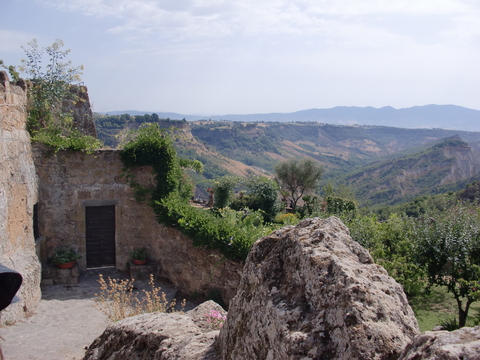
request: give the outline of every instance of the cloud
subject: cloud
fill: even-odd
[[[34,36],[30,34],[25,33],[17,31],[13,31],[0,28],[0,52],[11,53],[23,53],[23,50],[21,49],[19,44],[25,44],[29,42]]]
[[[206,48],[223,46],[221,41],[228,42],[239,42],[244,38],[256,39],[279,37],[276,41],[284,41],[283,37],[298,37],[296,41],[308,41],[315,38],[326,43],[348,46],[371,46],[375,47],[407,41],[407,35],[398,33],[388,27],[388,20],[382,27],[371,21],[373,17],[396,17],[447,16],[453,18],[454,26],[443,29],[442,35],[451,42],[460,39],[464,44],[478,39],[479,5],[473,0],[388,0],[261,0],[107,0],[36,0],[40,3],[63,11],[78,12],[88,16],[115,18],[118,24],[108,29],[111,34],[122,36],[126,41],[133,42],[142,41],[152,47],[159,41],[168,47],[176,47],[180,44],[196,46],[200,40]]]

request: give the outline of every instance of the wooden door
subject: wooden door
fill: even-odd
[[[86,207],[86,246],[87,268],[103,267],[108,266],[115,266],[115,205],[109,206],[90,206]]]

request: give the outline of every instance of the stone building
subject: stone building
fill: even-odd
[[[7,74],[3,70],[0,74],[0,263],[21,273],[25,281],[19,291],[20,301],[1,313],[0,324],[14,322],[32,311],[41,298],[41,273],[44,284],[77,282],[78,273],[90,268],[114,267],[127,272],[130,267],[129,253],[135,248],[144,247],[149,250],[149,264],[148,271],[159,277],[170,281],[186,294],[202,294],[213,290],[218,291],[226,302],[234,296],[242,270],[242,264],[227,261],[220,253],[192,247],[191,240],[175,229],[158,224],[152,209],[144,202],[138,202],[126,176],[117,150],[102,150],[90,155],[80,152],[62,151],[55,153],[44,145],[36,144],[32,147],[26,127],[27,116],[26,112],[27,90],[23,82],[17,85],[10,82]],[[80,87],[81,98],[78,102],[66,101],[63,106],[74,115],[76,127],[88,135],[96,135],[86,87]],[[58,247],[70,247],[77,251],[81,257],[73,270],[57,270],[51,263],[51,258]],[[136,181],[146,186],[153,186],[153,178],[150,168],[145,167],[134,170]]]
[[[38,199],[35,216],[37,226],[38,252],[43,268],[43,284],[76,282],[78,273],[90,268],[115,267],[123,271],[130,271],[136,276],[139,270],[152,273],[173,283],[187,294],[206,293],[212,290],[218,291],[226,302],[233,297],[240,279],[242,264],[227,261],[217,252],[194,248],[190,240],[175,229],[158,224],[152,209],[146,202],[138,202],[127,178],[117,150],[100,150],[92,154],[68,151],[54,152],[42,145],[36,143],[33,147],[33,156],[38,182]],[[64,101],[64,110],[73,114],[75,127],[87,135],[96,136],[87,87],[77,87],[77,101]],[[72,247],[81,257],[73,270],[58,270],[48,262],[58,247]],[[149,266],[142,269],[131,266],[130,251],[142,247],[148,248]],[[148,188],[154,188],[154,178],[148,166],[133,171],[135,181]]]
[[[72,247],[82,256],[77,262],[80,271],[90,268],[107,267],[115,267],[128,272],[130,264],[130,253],[133,249],[144,247],[148,249],[150,264],[154,264],[154,268],[149,269],[161,277],[170,281],[186,293],[206,293],[213,289],[218,290],[226,302],[234,296],[240,279],[242,264],[227,261],[219,252],[192,247],[191,240],[172,227],[167,227],[157,223],[154,212],[147,203],[137,201],[125,175],[118,151],[112,150],[100,150],[91,155],[80,152],[63,151],[53,155],[45,146],[34,145],[34,159],[38,180],[38,231],[41,238],[39,253],[45,269],[49,269],[48,262],[57,247]],[[142,167],[134,170],[135,181],[146,187],[154,187],[153,176],[149,167]]]

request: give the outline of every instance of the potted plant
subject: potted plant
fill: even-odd
[[[76,260],[80,257],[76,251],[74,249],[70,248],[60,248],[56,250],[54,255],[52,259],[52,262],[58,266],[59,268],[66,269],[72,268],[74,265]]]
[[[148,256],[147,249],[145,248],[137,248],[132,251],[130,255],[131,258],[135,265],[142,265],[146,263],[147,261]]]

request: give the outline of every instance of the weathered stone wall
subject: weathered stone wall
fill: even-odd
[[[139,203],[135,200],[134,193],[122,173],[123,165],[120,160],[118,151],[110,150],[101,150],[92,155],[76,152],[60,152],[52,155],[43,147],[35,145],[34,155],[39,184],[39,233],[45,238],[40,254],[43,263],[52,256],[54,248],[58,246],[72,246],[83,256],[79,260],[80,270],[86,269],[85,206],[108,205],[115,205],[115,219],[116,267],[122,270],[127,270],[131,250],[140,247],[148,247],[150,259],[159,263],[161,276],[169,280],[187,294],[198,293],[205,293],[210,289],[219,289],[226,302],[235,295],[243,265],[227,261],[218,252],[192,247],[191,240],[173,228],[157,224],[153,211],[145,202]],[[135,180],[145,186],[154,186],[151,168],[145,167],[135,170]]]
[[[87,87],[83,86],[75,86],[71,88],[71,92],[74,96],[75,100],[63,100],[63,112],[72,114],[73,118],[73,127],[77,129],[84,134],[92,136],[97,137],[95,125],[93,119],[93,115],[89,99]]]
[[[26,130],[26,93],[24,88],[10,83],[7,75],[3,70],[0,74],[0,263],[21,273],[23,277],[23,284],[17,294],[20,298],[20,302],[11,305],[0,313],[0,324],[11,323],[21,318],[34,310],[41,298],[40,285],[40,265],[35,250],[35,241],[33,233],[33,208],[37,198],[35,169],[33,164],[29,134]]]

